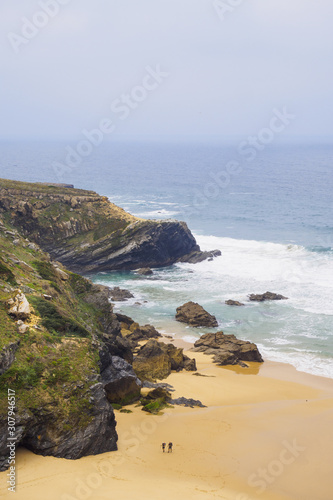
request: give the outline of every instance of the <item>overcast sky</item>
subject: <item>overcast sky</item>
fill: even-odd
[[[85,130],[91,130],[109,118],[117,137],[212,137],[239,136],[253,133],[268,125],[275,109],[286,109],[296,117],[286,131],[287,136],[333,136],[333,107],[332,103],[333,75],[333,0],[173,0],[1,0],[0,15],[1,54],[0,77],[0,134],[2,138],[76,138]]]

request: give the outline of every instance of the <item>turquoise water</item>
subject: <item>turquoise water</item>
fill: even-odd
[[[105,273],[92,276],[96,282],[127,287],[135,294],[135,298],[116,307],[142,323],[152,323],[163,331],[191,340],[197,338],[203,331],[186,327],[174,320],[175,308],[190,299],[199,302],[218,318],[220,329],[257,343],[267,359],[289,362],[302,371],[333,377],[333,202],[333,149],[332,145],[272,146],[259,153],[254,161],[248,162],[239,155],[236,145],[142,144],[113,144],[101,146],[78,167],[68,171],[62,179],[56,178],[52,163],[63,158],[66,144],[3,144],[1,148],[0,177],[34,181],[72,182],[77,187],[96,190],[132,213],[147,218],[175,218],[185,220],[195,234],[202,249],[221,249],[223,257],[196,265],[182,264],[155,271],[153,277],[140,277],[132,273]],[[249,293],[262,293],[268,290],[284,294],[290,300],[268,303],[251,303],[246,299]],[[246,308],[228,307],[223,302],[230,298],[245,302]]]

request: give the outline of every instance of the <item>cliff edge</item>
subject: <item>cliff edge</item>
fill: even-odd
[[[178,261],[185,262],[196,262],[219,255],[219,252],[201,252],[199,247],[185,222],[170,220],[157,221],[140,219],[129,214],[109,201],[107,197],[101,196],[94,192],[60,186],[13,181],[0,179],[0,215],[4,221],[16,228],[31,241],[36,243],[54,259],[59,261],[73,271],[84,273],[103,271],[136,269],[144,266],[155,267],[168,266]]]

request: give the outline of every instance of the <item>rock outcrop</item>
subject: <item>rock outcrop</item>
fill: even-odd
[[[101,383],[97,383],[90,387],[89,394],[91,405],[87,423],[84,427],[81,422],[73,422],[70,429],[66,429],[66,422],[54,420],[52,406],[44,405],[39,407],[35,413],[27,411],[18,413],[16,417],[16,445],[21,445],[40,455],[58,457],[70,459],[76,459],[83,456],[99,454],[105,452],[117,450],[117,434],[115,429],[116,425],[113,410],[107,399]],[[0,444],[0,470],[8,469],[8,422],[1,419],[0,424],[1,429]]]
[[[134,359],[133,363],[133,367],[136,374],[141,380],[153,381],[157,379],[165,379],[171,372],[171,360],[168,354],[160,343],[155,340],[149,340],[140,350],[138,354]]]
[[[235,300],[230,299],[225,301],[225,304],[231,306],[244,306],[244,304],[240,302]]]
[[[6,372],[11,366],[13,363],[15,359],[15,354],[19,346],[19,341],[15,342],[13,342],[3,347],[0,353],[0,376]]]
[[[19,320],[25,320],[29,318],[31,313],[30,305],[26,297],[21,290],[17,290],[16,296],[15,294],[14,297],[7,300],[6,305],[8,309],[8,314]]]
[[[197,407],[206,408],[206,407],[201,401],[192,399],[192,398],[179,397],[179,398],[174,399],[170,399],[168,402],[173,405],[177,405],[194,408],[195,407]]]
[[[203,307],[196,303],[191,301],[177,308],[176,320],[190,325],[196,327],[207,327],[214,328],[218,326],[218,323],[215,317],[206,311]]]
[[[263,359],[256,345],[247,341],[239,340],[233,335],[225,335],[222,331],[215,333],[209,333],[205,334],[197,341],[196,341],[192,350],[196,352],[203,352],[208,355],[213,355],[213,361],[219,365],[232,365],[239,364],[242,366],[246,366],[243,362],[263,362]]]
[[[186,262],[198,261],[219,254],[215,252],[208,254],[201,251],[185,222],[170,220],[145,220],[134,217],[110,202],[107,198],[93,192],[59,186],[25,183],[0,179],[0,214],[10,215],[10,222],[24,237],[28,237],[32,244],[37,244],[55,260],[60,262],[72,271],[84,273],[125,269],[134,269],[167,266],[179,261]]]
[[[136,271],[138,275],[148,276],[153,275],[153,273],[152,269],[148,267],[149,268],[141,268]]]
[[[131,365],[121,358],[116,356],[111,357],[111,362],[101,373],[101,378],[108,400],[112,403],[124,405],[132,403],[138,400],[140,397],[141,382],[137,377]]]
[[[63,269],[38,247],[27,242],[20,234],[10,230],[6,232],[0,227],[0,322],[1,326],[0,349],[0,470],[8,469],[8,411],[7,392],[8,386],[16,392],[16,446],[24,446],[38,454],[75,459],[83,456],[111,451],[117,448],[116,425],[111,400],[119,398],[131,400],[138,397],[140,384],[126,358],[131,362],[133,357],[130,343],[121,336],[121,327],[110,302],[110,288],[100,285],[95,285],[87,279]],[[14,245],[16,238],[20,244]]]
[[[134,298],[134,295],[129,291],[125,289],[122,289],[118,287],[115,287],[110,289],[110,296],[112,301],[115,302],[120,302],[128,300],[126,299]]]
[[[213,260],[213,259],[222,255],[222,253],[220,250],[204,251],[200,251],[194,250],[189,254],[185,256],[178,259],[178,262],[185,262],[194,264],[199,263],[205,260]]]
[[[133,367],[136,374],[142,381],[154,381],[157,379],[165,379],[171,372],[171,370],[179,371],[185,368],[187,370],[192,371],[196,370],[195,360],[191,360],[183,354],[183,349],[177,348],[173,345],[159,342],[154,339],[150,339],[145,345],[141,347],[133,362]]]
[[[278,300],[287,300],[288,298],[282,295],[274,293],[268,291],[263,294],[253,294],[249,295],[249,300],[252,301],[256,301],[261,302],[265,301]]]

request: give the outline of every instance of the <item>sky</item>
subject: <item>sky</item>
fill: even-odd
[[[98,141],[98,131],[106,137],[123,139],[136,138],[220,139],[259,133],[270,125],[277,111],[293,117],[284,131],[285,137],[333,137],[333,66],[333,0],[36,0],[1,0],[0,13],[0,140],[75,139],[85,134]]]

